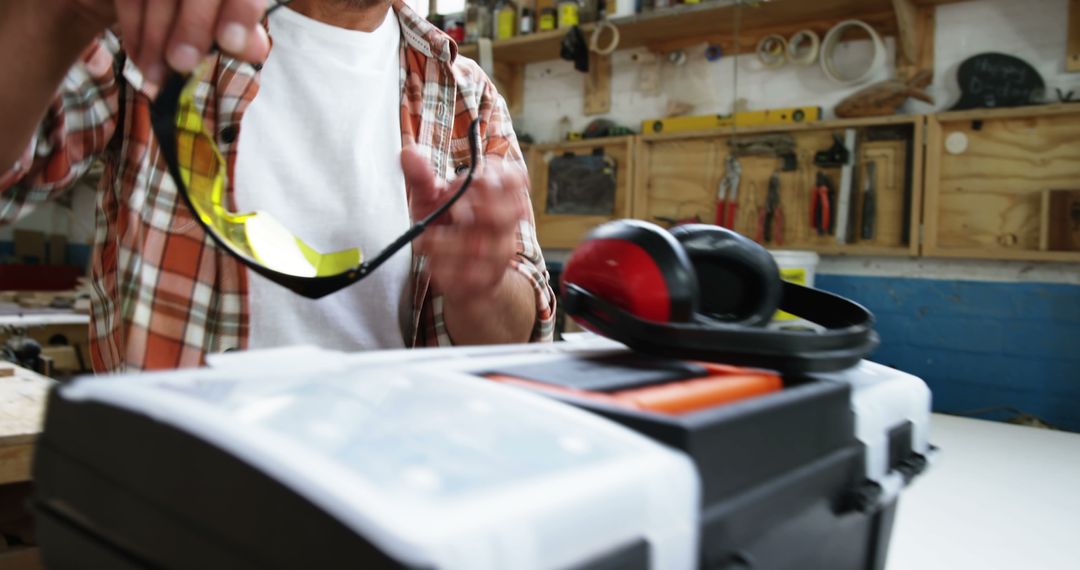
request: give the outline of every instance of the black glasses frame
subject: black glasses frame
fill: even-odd
[[[303,277],[280,272],[267,267],[231,245],[228,240],[222,238],[217,231],[203,220],[194,205],[187,186],[182,177],[178,158],[176,117],[182,92],[191,76],[174,73],[168,77],[155,100],[150,104],[151,126],[171,177],[193,216],[217,244],[258,274],[307,298],[316,299],[338,291],[368,276],[406,245],[413,241],[460,199],[471,185],[479,157],[479,119],[474,119],[469,126],[470,165],[466,176],[460,188],[435,210],[413,225],[374,257],[345,272],[334,275],[315,277]],[[276,4],[271,10],[285,4]]]

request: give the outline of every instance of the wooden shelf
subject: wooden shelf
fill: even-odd
[[[44,568],[41,557],[39,548],[28,546],[17,546],[6,550],[0,551],[0,567],[9,570],[40,570]]]
[[[742,14],[740,51],[744,52],[754,47],[762,35],[775,32],[792,33],[799,29],[812,29],[822,34],[838,21],[855,18],[864,20],[871,24],[883,35],[894,35],[897,27],[893,0],[775,0],[756,7],[743,7]],[[609,20],[620,30],[620,49],[650,46],[662,51],[705,41],[732,48],[731,40],[734,34],[735,0],[716,0],[701,4],[681,6]],[[560,42],[566,30],[554,30],[493,42],[493,57],[497,62],[522,64],[558,59]],[[475,44],[464,44],[458,47],[461,54],[476,59],[477,51]],[[914,0],[912,4],[919,6],[953,3],[961,0]],[[594,28],[594,24],[583,24],[580,29],[588,36]]]
[[[896,125],[913,125],[924,120],[924,115],[898,115],[893,116],[853,119],[842,119],[817,121],[780,125],[765,125],[744,127],[712,129],[690,132],[663,133],[647,134],[641,136],[641,141],[650,142],[678,139],[683,140],[701,138],[714,138],[720,136],[761,134],[824,130],[841,130],[849,128],[878,127]]]
[[[1080,113],[1080,104],[1074,103],[1055,103],[1057,104],[1036,105],[1019,107],[992,109],[977,109],[961,111],[947,111],[934,115],[937,120],[942,123],[973,120],[994,120],[1020,118],[1020,119],[1066,115]]]

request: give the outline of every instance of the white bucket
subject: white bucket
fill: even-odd
[[[820,260],[818,253],[804,251],[770,251],[780,270],[781,278],[786,281],[813,288],[816,268]],[[798,318],[780,310],[774,320],[781,321],[792,321]]]

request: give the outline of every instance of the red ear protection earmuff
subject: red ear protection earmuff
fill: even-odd
[[[646,353],[776,369],[785,373],[833,371],[852,367],[878,345],[878,337],[872,328],[873,316],[863,307],[842,297],[781,281],[774,258],[760,245],[730,230],[710,225],[681,226],[669,232],[653,224],[634,220],[621,220],[596,227],[570,256],[562,274],[563,305],[568,314],[585,327]],[[778,308],[825,327],[822,331],[771,330],[764,328]]]

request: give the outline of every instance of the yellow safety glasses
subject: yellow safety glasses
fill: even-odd
[[[474,120],[469,128],[470,168],[462,186],[443,204],[408,230],[370,260],[365,260],[359,247],[327,254],[319,252],[292,233],[267,212],[259,211],[242,213],[230,211],[226,204],[227,172],[226,162],[194,101],[199,84],[212,84],[213,62],[216,58],[210,58],[187,77],[174,74],[168,78],[151,106],[152,127],[172,179],[195,217],[214,241],[257,273],[305,297],[319,298],[344,288],[367,276],[420,234],[459,199],[470,185],[478,158],[478,121]]]

